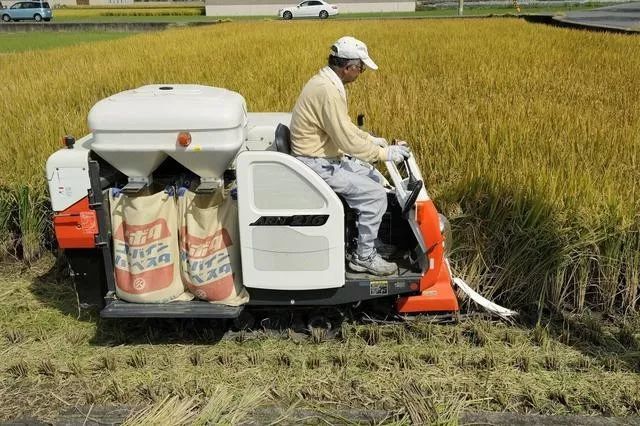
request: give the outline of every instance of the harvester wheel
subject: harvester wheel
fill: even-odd
[[[283,19],[288,20],[292,19],[293,16],[291,12],[289,11],[285,11],[283,14]]]
[[[315,328],[326,329],[324,330],[330,331],[332,328],[332,324],[328,317],[322,314],[315,314],[310,316],[309,317],[307,323],[308,330],[311,330]]]
[[[320,19],[324,19],[328,18],[328,12],[325,10],[321,10],[323,11],[320,11],[319,15]]]
[[[242,330],[249,330],[254,328],[255,322],[255,318],[252,314],[247,311],[243,310],[238,317],[233,320],[233,324],[235,329],[239,331]]]
[[[34,20],[37,22],[41,22],[42,20],[42,16],[39,14],[35,14],[34,16]]]
[[[3,16],[2,14],[2,21],[6,22],[10,22],[11,20],[10,16],[8,14],[4,14]]]
[[[260,320],[260,327],[264,330],[286,330],[289,326],[289,322],[287,316],[283,315],[272,314],[272,315],[265,317]]]

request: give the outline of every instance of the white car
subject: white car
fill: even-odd
[[[278,12],[278,16],[287,20],[295,18],[314,17],[319,17],[321,20],[338,14],[338,6],[330,4],[323,0],[308,0],[300,3],[297,6],[280,9]]]

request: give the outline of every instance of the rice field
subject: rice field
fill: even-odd
[[[47,156],[59,147],[60,135],[87,133],[86,116],[93,103],[113,93],[151,83],[194,83],[225,87],[243,93],[251,111],[290,111],[304,82],[324,64],[331,42],[348,33],[366,41],[381,70],[366,73],[349,90],[350,113],[366,113],[368,129],[388,138],[401,138],[410,142],[424,170],[426,184],[441,211],[452,220],[455,244],[452,258],[455,269],[482,292],[516,309],[597,310],[614,314],[637,311],[640,276],[640,162],[640,85],[633,84],[640,72],[640,48],[635,37],[593,33],[528,24],[516,19],[454,21],[429,21],[234,22],[203,28],[170,30],[106,42],[2,55],[0,73],[3,77],[0,136],[4,149],[0,150],[0,246],[6,257],[16,257],[30,265],[48,248],[49,223],[43,170]]]

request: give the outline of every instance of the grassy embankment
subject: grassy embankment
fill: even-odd
[[[205,12],[204,7],[198,6],[189,7],[182,6],[178,7],[73,7],[75,8],[67,7],[54,10],[54,22],[72,22],[76,21],[89,22],[97,20],[104,21],[114,21],[112,22],[135,20],[155,20],[155,18],[166,18],[179,20],[184,19],[186,20],[199,17],[204,17]]]

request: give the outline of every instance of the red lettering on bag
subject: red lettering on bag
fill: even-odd
[[[147,245],[154,242],[171,236],[171,233],[165,219],[160,218],[148,224],[140,225],[133,225],[123,222],[116,231],[113,238],[124,242],[131,247],[137,247]]]
[[[213,234],[202,238],[194,236],[188,234],[186,227],[183,227],[181,231],[180,246],[181,250],[186,253],[189,259],[201,259],[210,256],[216,252],[232,245],[231,237],[225,228],[220,229]]]

